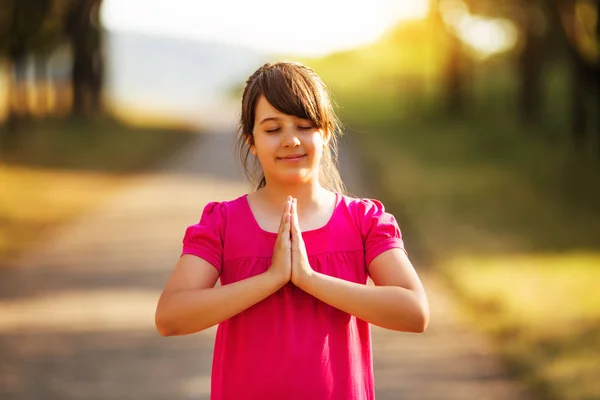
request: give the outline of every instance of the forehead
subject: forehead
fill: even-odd
[[[264,95],[260,95],[257,101],[255,111],[255,123],[259,123],[266,118],[271,119],[299,119],[304,120],[310,118],[305,118],[292,114],[287,114],[280,111],[276,108],[268,101]]]
[[[279,111],[270,104],[264,95],[261,95],[258,100],[255,111],[255,119],[259,122],[264,118],[269,116],[278,117],[284,116],[287,114],[284,114]]]

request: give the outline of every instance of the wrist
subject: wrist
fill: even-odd
[[[277,290],[286,285],[289,281],[289,276],[286,276],[278,272],[273,271],[270,269],[263,273],[268,280],[271,285]]]
[[[308,293],[309,293],[313,282],[317,277],[317,272],[311,269],[305,270],[296,276],[296,278],[293,283],[298,287]]]

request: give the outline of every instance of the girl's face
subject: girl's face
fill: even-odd
[[[264,96],[260,96],[256,106],[254,130],[253,129],[254,145],[250,147],[251,152],[259,159],[268,183],[276,181],[285,184],[303,183],[318,179],[320,162],[325,144],[323,132],[312,124],[310,120],[281,113],[270,104]]]

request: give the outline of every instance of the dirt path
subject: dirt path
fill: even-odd
[[[0,398],[4,400],[42,400],[208,399],[214,329],[187,337],[161,338],[155,331],[153,323],[154,310],[159,293],[179,255],[181,238],[186,226],[196,222],[205,203],[209,201],[230,199],[248,190],[231,157],[231,136],[226,134],[200,135],[197,141],[158,172],[141,178],[137,184],[117,194],[101,207],[78,221],[57,229],[53,236],[0,272]],[[485,340],[470,331],[458,317],[451,297],[433,276],[423,275],[432,306],[431,325],[425,334],[413,335],[373,329],[377,399],[518,399],[520,391],[517,385],[507,380],[495,360],[489,356]],[[353,193],[364,195],[351,157],[345,152],[342,161],[342,175]]]

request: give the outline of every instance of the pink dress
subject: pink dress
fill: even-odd
[[[216,335],[211,382],[211,399],[261,399],[315,400],[328,399],[374,399],[374,384],[370,324],[330,306],[289,283],[278,291],[246,310],[219,324]],[[357,199],[337,194],[334,212],[327,224],[320,228],[302,233],[312,269],[321,273],[366,285],[369,264],[377,255],[391,248],[404,248],[400,230],[393,215],[385,212],[382,204],[375,200]],[[245,195],[231,201],[210,203],[205,207],[200,222],[187,228],[183,241],[183,254],[192,254],[202,258],[214,266],[220,273],[221,284],[226,285],[262,273],[269,268],[277,234],[260,229]]]

